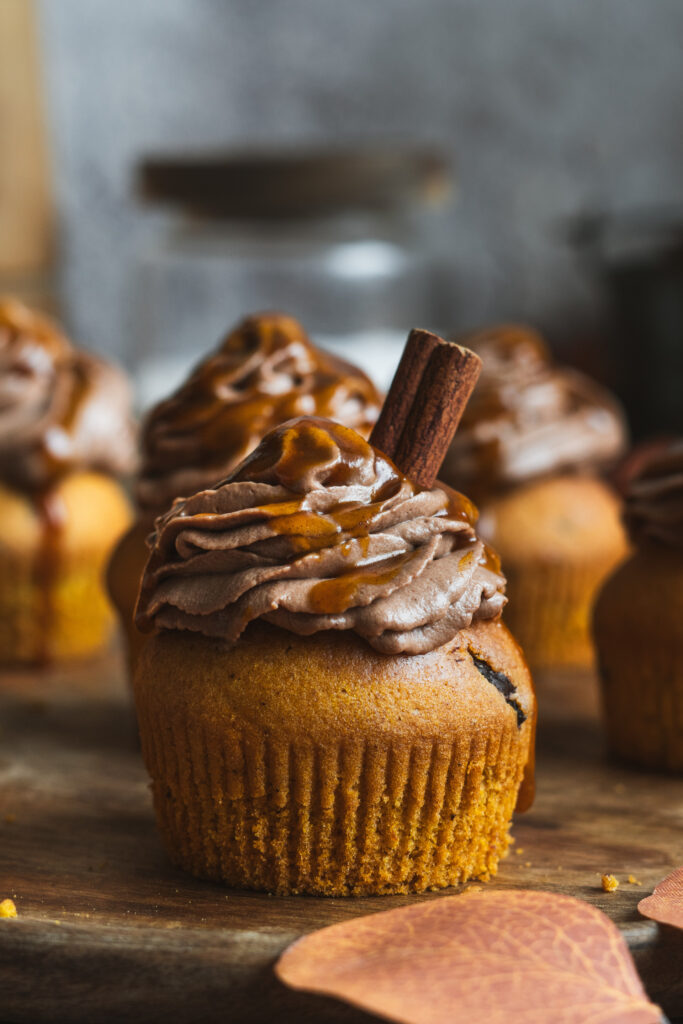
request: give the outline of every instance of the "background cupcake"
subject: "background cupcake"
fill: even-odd
[[[0,660],[7,662],[33,662],[90,654],[107,642],[113,618],[103,586],[103,571],[112,547],[130,521],[128,502],[115,476],[133,470],[134,442],[127,381],[120,371],[91,354],[75,349],[50,321],[12,300],[0,301],[0,515],[4,526],[0,540]]]
[[[630,558],[606,581],[595,604],[594,629],[602,686],[605,725],[610,750],[622,759],[645,768],[683,772],[683,438],[653,450],[626,486],[624,517],[635,549]]]
[[[199,364],[187,380],[171,397],[154,407],[145,420],[142,435],[142,464],[136,487],[138,519],[116,549],[109,571],[109,588],[127,633],[133,657],[142,641],[131,620],[148,551],[145,542],[156,517],[167,510],[175,499],[210,486],[225,476],[257,445],[268,429],[301,414],[327,416],[356,429],[367,436],[377,418],[382,399],[364,372],[314,346],[297,320],[279,313],[267,313],[248,317],[224,339],[218,349]]]
[[[529,673],[519,648],[498,618],[506,597],[499,563],[474,532],[475,511],[469,500],[440,488],[418,488],[356,432],[329,421],[303,418],[276,428],[225,482],[178,503],[159,520],[141,590],[137,621],[157,633],[144,646],[136,670],[135,691],[143,753],[152,778],[157,818],[172,859],[192,873],[240,886],[286,893],[311,892],[331,895],[419,891],[494,873],[508,842],[508,828],[533,742],[535,705]]]
[[[617,402],[597,384],[578,372],[554,365],[539,334],[526,327],[500,325],[467,338],[467,344],[483,358],[482,374],[442,469],[443,479],[471,495],[481,508],[480,533],[496,548],[505,564],[510,604],[505,620],[520,641],[532,666],[588,665],[594,660],[589,627],[590,607],[599,584],[625,554],[626,543],[619,517],[618,500],[597,473],[616,459],[625,445],[625,425]]]

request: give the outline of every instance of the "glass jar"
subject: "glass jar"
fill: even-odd
[[[142,407],[172,391],[197,361],[244,315],[262,310],[280,310],[298,318],[314,342],[363,367],[382,388],[389,384],[410,326],[434,323],[433,260],[427,210],[447,194],[448,168],[440,156],[419,150],[393,150],[216,158],[210,161],[148,160],[142,167],[141,181],[146,198],[175,206],[149,249],[141,255],[137,277],[139,330],[131,360]]]

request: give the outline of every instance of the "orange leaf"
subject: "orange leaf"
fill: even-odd
[[[683,929],[683,867],[677,869],[656,886],[653,893],[639,902],[638,909],[641,914],[658,922]]]
[[[647,999],[625,943],[615,925],[595,907],[570,897],[541,892],[484,890],[437,899],[358,918],[322,929],[297,941],[286,950],[275,967],[278,977],[290,987],[334,996],[387,1019],[406,1024],[648,1024],[661,1020],[660,1011]]]

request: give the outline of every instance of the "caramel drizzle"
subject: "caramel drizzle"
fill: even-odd
[[[297,416],[310,415],[341,419],[348,403],[357,407],[354,425],[360,430],[369,429],[379,411],[380,397],[370,379],[360,370],[331,354],[315,348],[298,322],[291,317],[273,313],[248,317],[225,339],[218,351],[199,365],[189,379],[176,393],[153,410],[145,426],[143,440],[145,459],[143,474],[150,477],[189,466],[224,467],[233,456],[240,458],[254,447],[270,429]],[[273,380],[263,375],[265,362],[269,367]]]
[[[306,420],[287,423],[271,433],[225,483],[261,482],[285,487],[290,493],[287,499],[249,509],[249,523],[266,522],[270,533],[286,538],[293,557],[304,557],[337,545],[344,556],[354,559],[348,571],[316,585],[314,596],[317,612],[324,615],[326,605],[335,613],[344,611],[351,606],[361,587],[384,586],[395,578],[411,558],[419,557],[420,551],[380,557],[370,555],[371,538],[379,519],[402,488],[406,488],[406,497],[421,492],[389,460],[372,452],[371,446],[352,430],[327,421]],[[308,494],[302,482],[310,472],[317,473],[328,463],[320,482],[325,488],[355,485],[359,465],[373,458],[374,481],[367,500],[349,499],[323,511],[310,509]],[[471,558],[477,549],[478,562],[495,573],[499,571],[497,556],[487,548],[476,548],[477,540],[473,535],[476,510],[466,497],[446,488],[444,507],[437,515],[463,523],[468,528],[457,541],[464,558]],[[204,512],[183,514],[183,505],[167,514],[161,528],[160,561],[173,556],[175,539],[188,525],[188,514],[195,529],[222,530],[224,522],[222,514]],[[268,538],[253,542],[253,550],[267,553]],[[299,493],[289,489],[299,487]]]
[[[4,369],[18,377],[44,379],[44,407],[32,410],[33,424],[26,441],[30,459],[39,466],[39,479],[52,482],[73,467],[73,439],[77,431],[81,412],[92,396],[95,386],[91,367],[95,359],[86,353],[77,351],[49,320],[16,301],[0,299],[0,356]],[[23,474],[22,455],[18,452],[2,472],[22,490],[35,486],[34,481],[27,482]]]

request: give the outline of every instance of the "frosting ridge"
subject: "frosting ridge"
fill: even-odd
[[[72,469],[89,468],[118,475],[131,471],[134,461],[134,430],[130,412],[129,386],[123,372],[92,354],[76,349],[49,319],[29,309],[15,299],[0,300],[0,478],[18,487],[31,490],[46,487]]]
[[[200,362],[188,379],[174,394],[153,408],[144,425],[142,442],[144,458],[137,491],[139,506],[151,512],[163,511],[173,499],[211,485],[231,472],[271,428],[298,415],[315,415],[333,418],[368,435],[379,413],[381,398],[369,378],[360,370],[333,355],[315,348],[296,319],[277,313],[266,313],[245,318],[223,341],[216,351]]]
[[[586,376],[569,368],[555,365],[540,335],[525,326],[505,325],[484,330],[467,339],[467,344],[482,357],[482,373],[445,461],[444,476],[479,496],[489,489],[511,486],[551,473],[580,468],[596,468],[616,458],[624,448],[626,435],[625,422],[618,404],[606,390]]]
[[[628,484],[625,497],[624,520],[634,543],[650,540],[672,547],[683,547],[683,439],[676,439],[661,449],[654,452]]]
[[[259,617],[304,636],[326,629],[353,630],[383,653],[423,653],[442,645],[475,620],[494,619],[503,609],[505,581],[496,557],[475,534],[476,510],[466,497],[440,487],[422,491],[400,472],[392,462],[351,429],[321,418],[298,418],[275,428],[229,477],[214,488],[180,500],[157,521],[135,618],[140,628],[190,629],[234,643],[250,621]]]

